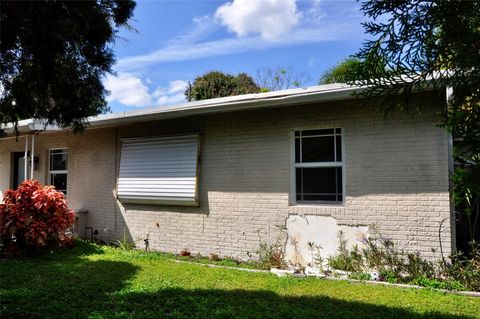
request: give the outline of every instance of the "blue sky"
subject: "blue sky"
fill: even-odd
[[[179,0],[163,1],[138,1],[131,25],[139,32],[122,30],[115,44],[117,63],[114,68],[117,76],[109,75],[105,80],[106,87],[111,93],[108,100],[113,112],[156,106],[178,104],[185,101],[183,94],[187,82],[204,73],[214,70],[235,74],[243,72],[255,77],[260,68],[291,68],[296,74],[304,74],[305,86],[315,85],[323,72],[359,49],[365,37],[361,24],[363,16],[356,1],[322,0],[241,0],[219,1],[198,0],[194,1]]]

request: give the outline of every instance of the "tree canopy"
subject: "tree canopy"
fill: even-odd
[[[275,91],[301,87],[303,85],[310,79],[306,73],[300,73],[296,72],[290,67],[282,67],[272,68],[264,67],[257,69],[256,80],[257,85],[261,88],[261,90],[266,92],[271,91]]]
[[[370,20],[364,23],[365,31],[371,35],[371,39],[366,41],[356,57],[362,61],[362,65],[355,74],[355,80],[363,79],[363,83],[373,86],[370,94],[380,96],[404,94],[410,94],[415,91],[422,90],[424,82],[429,80],[436,89],[454,87],[456,92],[455,97],[456,104],[462,104],[467,97],[473,98],[480,86],[480,14],[480,1],[445,1],[441,0],[425,1],[390,1],[386,0],[374,1],[362,2],[361,10]],[[385,68],[377,67],[384,63]],[[396,104],[391,107],[403,107]]]
[[[361,62],[358,58],[350,57],[340,62],[333,67],[325,71],[322,75],[319,81],[319,84],[345,83],[356,80],[356,75],[360,73],[358,69],[362,66]]]
[[[235,76],[217,71],[212,71],[196,78],[191,86],[186,88],[185,95],[188,100],[200,100],[244,94],[260,92],[260,88],[256,85],[254,80],[245,73],[241,73]]]
[[[356,57],[362,61],[362,65],[353,77],[355,80],[362,79],[362,83],[371,86],[364,95],[374,97],[387,112],[396,109],[408,111],[420,107],[411,103],[410,95],[425,90],[426,82],[435,89],[445,95],[445,88],[453,88],[453,95],[449,96],[449,107],[445,112],[445,120],[443,124],[457,140],[456,153],[458,166],[454,178],[456,189],[457,207],[463,207],[469,219],[473,240],[480,232],[475,233],[479,221],[480,195],[480,16],[480,1],[443,0],[411,1],[370,0],[362,2],[361,9],[368,19],[364,26],[371,39],[366,41]],[[379,62],[385,63],[386,68],[378,68]]]
[[[108,107],[105,98],[107,93],[102,84],[102,76],[111,71],[115,60],[112,46],[119,28],[126,27],[135,7],[135,2],[128,0],[55,1],[39,0],[28,1],[0,1],[0,27],[1,31],[0,60],[0,81],[1,85],[0,106],[0,123],[16,122],[22,119],[30,118],[45,119],[49,123],[81,130],[86,124],[86,118],[107,111]]]

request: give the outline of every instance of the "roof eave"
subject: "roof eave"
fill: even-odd
[[[236,101],[217,99],[211,100],[205,103],[194,105],[188,104],[170,108],[158,108],[137,112],[129,112],[119,116],[118,114],[102,115],[89,120],[89,127],[115,126],[148,121],[178,118],[191,116],[230,112],[259,109],[274,108],[304,104],[353,99],[353,93],[358,93],[366,88],[354,87],[343,87],[343,88],[325,92],[307,92],[294,95],[284,95],[270,96],[263,98],[259,95],[252,95],[252,99],[243,99]]]

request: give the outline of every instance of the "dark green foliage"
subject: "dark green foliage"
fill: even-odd
[[[363,262],[361,253],[356,244],[351,251],[347,247],[347,240],[346,240],[343,232],[340,230],[337,237],[339,243],[337,248],[338,254],[329,258],[328,259],[328,263],[332,268],[346,271],[355,272],[360,272],[363,268]]]
[[[359,273],[364,271],[373,270],[383,273],[399,277],[404,267],[403,252],[398,251],[391,240],[382,236],[364,238],[364,248],[360,249],[355,245],[351,250],[347,248],[347,242],[342,231],[338,235],[339,245],[338,254],[329,258],[329,265],[333,268],[341,270]]]
[[[393,271],[389,269],[385,269],[380,272],[380,278],[381,280],[392,284],[399,283],[400,279],[400,276],[396,273]]]
[[[387,74],[390,72],[388,69],[384,60],[379,59],[372,61],[362,61],[355,57],[348,57],[323,73],[318,83],[319,84],[347,83],[354,84],[363,82],[365,80],[378,76],[378,74]]]
[[[453,175],[452,180],[455,186],[454,200],[457,211],[461,211],[464,213],[459,217],[467,220],[465,223],[467,225],[468,233],[470,240],[475,240],[480,238],[480,158],[480,154],[465,159],[462,155],[457,157],[457,164],[455,168],[455,174]]]
[[[428,85],[443,95],[447,87],[453,88],[453,95],[449,97],[449,108],[445,110],[445,120],[443,125],[455,138],[455,151],[456,159],[459,164],[454,178],[457,210],[467,217],[471,235],[470,240],[479,240],[480,180],[478,173],[480,165],[480,7],[480,1],[442,0],[425,1],[417,0],[411,1],[370,0],[362,2],[361,10],[370,20],[363,24],[371,39],[365,42],[363,47],[356,56],[362,62],[351,77],[371,87],[362,95],[374,98],[386,113],[395,110],[411,111],[420,109],[421,105],[416,104],[412,98],[413,93],[425,90]],[[386,68],[378,68],[379,61],[385,64]]]
[[[339,244],[338,254],[328,259],[329,266],[335,269],[352,272],[348,277],[353,279],[368,280],[363,274],[370,271],[378,272],[381,280],[391,283],[402,283],[415,284],[435,288],[480,291],[480,246],[476,243],[471,243],[470,253],[466,255],[460,253],[450,257],[451,263],[441,264],[436,265],[431,261],[424,258],[418,253],[407,253],[397,248],[391,240],[380,235],[363,239],[364,247],[360,249],[356,246],[351,249],[347,249],[347,243],[342,232],[338,233]]]
[[[240,73],[235,77],[233,79],[233,93],[230,95],[237,95],[253,93],[258,93],[260,90],[253,79],[248,75],[244,73]]]
[[[426,260],[419,255],[421,254],[407,253],[406,256],[406,261],[403,266],[403,271],[411,278],[425,277],[426,278],[432,278],[436,276],[436,270],[434,264],[430,261]]]
[[[461,283],[468,289],[478,291],[480,291],[480,244],[471,241],[470,246],[469,253],[467,254],[460,252],[456,254],[451,257],[451,264],[447,264],[444,270],[446,275]]]
[[[59,1],[34,0],[30,1],[0,1],[0,23],[1,36],[0,59],[0,79],[3,91],[0,101],[0,123],[7,123],[29,118],[45,119],[50,123],[81,130],[86,124],[86,118],[107,111],[108,107],[105,100],[106,92],[102,84],[102,77],[111,70],[114,61],[113,44],[119,27],[126,26],[133,13],[135,1],[106,0],[86,1]]]
[[[196,100],[200,100],[231,96],[260,92],[260,88],[255,83],[253,79],[245,73],[241,73],[235,76],[217,71],[212,71],[196,78],[193,83],[192,86],[186,89],[185,94],[188,101]]]
[[[371,275],[369,273],[361,272],[356,273],[356,272],[348,275],[348,278],[351,279],[366,281],[372,280],[371,279]]]
[[[324,72],[319,81],[319,84],[345,83],[357,80],[356,79],[356,75],[360,73],[359,69],[362,65],[360,60],[356,58],[347,58],[333,67]]]
[[[432,288],[437,289],[458,290],[465,290],[465,288],[462,284],[455,280],[441,281],[434,279],[432,279],[422,276],[415,278],[409,283],[416,285],[424,287]]]
[[[424,80],[434,79],[432,85],[438,89],[443,89],[447,86],[455,87],[457,103],[461,104],[480,88],[480,33],[477,29],[480,25],[480,1],[444,1],[440,0],[430,1],[395,1],[381,0],[379,1],[363,1],[361,9],[370,20],[364,23],[365,31],[372,36],[370,40],[365,42],[357,56],[365,66],[378,65],[379,61],[386,64],[386,68],[376,68],[362,67],[357,69],[360,73],[356,77],[364,79],[364,83],[374,85],[368,94],[386,98],[402,93],[400,99],[396,99],[395,103],[387,103],[383,106],[389,108],[396,107],[407,110],[412,106],[405,102],[410,101],[409,95],[415,90],[422,90]],[[369,72],[366,77],[362,72]]]

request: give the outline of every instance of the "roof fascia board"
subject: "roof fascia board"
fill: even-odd
[[[199,115],[220,113],[249,110],[281,107],[312,103],[320,103],[330,101],[346,100],[355,98],[352,94],[365,89],[348,87],[340,90],[333,90],[329,92],[307,92],[302,94],[252,99],[246,101],[245,99],[233,102],[229,100],[225,101],[211,101],[217,103],[205,103],[198,105],[192,105],[167,108],[163,110],[160,108],[151,109],[136,113],[130,112],[126,113],[122,116],[111,116],[113,115],[100,116],[89,121],[89,127],[114,126],[156,120],[168,119]]]

